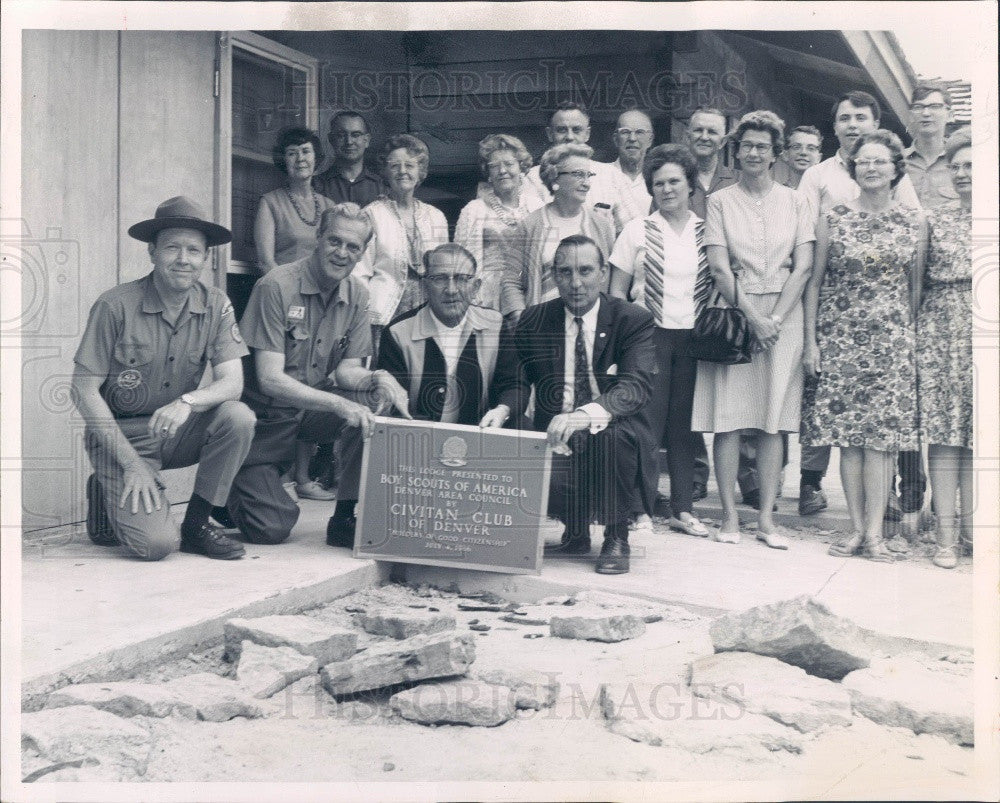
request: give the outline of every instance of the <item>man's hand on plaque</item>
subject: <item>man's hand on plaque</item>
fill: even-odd
[[[508,421],[510,414],[509,406],[501,404],[487,412],[478,425],[482,428],[501,428]]]
[[[381,415],[395,407],[404,418],[412,419],[409,409],[409,400],[408,395],[392,374],[384,370],[379,370],[372,373],[372,382],[379,399],[375,414]]]
[[[367,406],[344,399],[339,399],[342,403],[336,411],[344,420],[348,426],[359,427],[363,438],[367,439],[373,434],[375,425],[374,414]]]
[[[577,431],[589,429],[591,423],[590,416],[585,412],[578,410],[573,412],[560,414],[552,419],[547,430],[547,442],[555,454],[568,455],[572,454],[572,450],[568,445],[570,437]]]

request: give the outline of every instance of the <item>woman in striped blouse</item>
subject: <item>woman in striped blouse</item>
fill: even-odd
[[[700,264],[707,275],[701,219],[689,210],[689,200],[697,179],[697,164],[687,148],[680,145],[660,145],[647,152],[643,164],[643,174],[658,211],[626,223],[611,253],[611,294],[643,305],[655,316],[654,344],[658,371],[653,377],[651,400],[647,408],[655,444],[661,443],[666,432],[671,512],[670,527],[694,536],[707,537],[710,531],[692,514],[694,454],[692,449],[691,420],[697,362],[687,354],[696,313],[695,292]]]
[[[714,432],[714,463],[724,515],[716,540],[732,544],[740,541],[739,521],[735,507],[735,490],[741,429],[758,430],[757,453],[760,499],[757,538],[773,548],[788,549],[787,539],[779,533],[772,516],[782,462],[782,433],[799,430],[802,383],[803,318],[802,295],[811,271],[815,234],[807,203],[794,191],[773,181],[771,170],[784,145],[784,123],[774,113],[761,110],[745,114],[731,137],[736,146],[741,170],[739,182],[709,195],[704,239],[714,285],[729,305],[737,301],[747,318],[757,347],[749,364],[733,365],[699,362],[692,425],[695,431]]]

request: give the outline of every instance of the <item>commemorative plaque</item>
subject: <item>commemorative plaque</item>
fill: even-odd
[[[365,444],[354,550],[355,557],[508,573],[539,573],[542,556],[541,524],[545,518],[549,484],[550,454],[544,433],[495,429],[377,417],[374,435]]]

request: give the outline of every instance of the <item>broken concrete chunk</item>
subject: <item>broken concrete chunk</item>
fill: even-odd
[[[151,740],[148,732],[133,722],[87,705],[73,705],[68,707],[21,714],[22,740],[22,750],[28,750],[52,764],[82,760],[82,766],[97,764],[104,778],[119,778],[134,773],[140,775],[145,773],[148,762]]]
[[[498,669],[479,672],[478,678],[487,683],[506,687],[512,690],[515,696],[515,704],[518,709],[530,709],[539,710],[553,705],[558,697],[560,686],[555,677],[557,673],[544,673],[533,670],[511,670]]]
[[[709,628],[715,652],[734,651],[747,652],[774,657],[786,663],[801,667],[810,674],[837,681],[848,673],[870,665],[871,654],[858,627],[849,620],[835,615],[823,604],[807,596],[758,607],[739,613],[727,614],[716,619]]]
[[[748,712],[763,715],[805,733],[835,726],[849,726],[852,722],[850,697],[846,690],[837,683],[807,674],[803,669],[782,662],[774,658],[739,652],[725,652],[699,659],[691,664],[691,689],[694,694],[706,698],[732,701]]]
[[[456,624],[453,615],[425,610],[417,610],[407,607],[359,613],[355,618],[356,624],[368,633],[387,636],[397,639],[406,639],[422,633],[435,633],[455,629]]]
[[[88,705],[121,717],[146,716],[162,718],[172,714],[191,719],[198,718],[195,708],[181,699],[166,684],[151,684],[128,681],[116,682],[77,684],[64,687],[50,694],[46,702],[46,708],[56,708],[79,705]]]
[[[518,624],[532,626],[548,626],[553,615],[559,613],[560,609],[551,606],[535,605],[527,605],[505,613],[500,618],[501,620]]]
[[[275,647],[264,647],[249,641],[243,641],[236,675],[237,681],[254,697],[258,699],[268,698],[295,681],[317,672],[319,663],[314,655],[306,656],[287,646]]]
[[[336,697],[406,682],[466,674],[475,657],[475,648],[472,636],[467,633],[457,634],[452,631],[439,634],[423,634],[404,640],[374,644],[364,651],[347,660],[329,663],[321,669],[321,680],[328,692]]]
[[[350,630],[333,626],[311,617],[300,615],[275,615],[252,619],[235,618],[224,623],[226,660],[238,661],[243,641],[248,640],[265,647],[275,647],[288,646],[302,654],[315,656],[320,665],[350,657],[357,650],[357,634]]]
[[[561,638],[616,642],[641,636],[645,633],[645,624],[640,617],[632,614],[618,613],[598,608],[584,609],[581,605],[564,608],[552,607],[554,612],[550,619],[550,635]]]
[[[513,717],[515,712],[514,694],[511,689],[475,680],[464,679],[441,683],[423,684],[396,694],[390,698],[390,707],[406,719],[424,724],[459,724],[490,727],[500,725]]]
[[[971,665],[965,665],[966,673],[956,672],[956,665],[940,662],[941,668],[932,668],[928,663],[906,656],[874,661],[870,667],[852,672],[843,679],[842,684],[850,694],[854,712],[882,725],[907,728],[917,734],[933,734],[960,745],[974,745],[974,697]]]
[[[801,752],[802,735],[766,717],[744,711],[730,700],[719,703],[697,697],[684,684],[664,683],[654,685],[616,682],[601,684],[598,698],[600,709],[609,730],[632,740],[656,746],[663,746],[700,754],[732,750],[742,753],[756,750]]]
[[[236,682],[211,673],[199,673],[170,680],[166,685],[182,700],[196,709],[199,719],[219,722],[229,720],[236,717],[257,718],[263,716],[263,710],[255,700]]]

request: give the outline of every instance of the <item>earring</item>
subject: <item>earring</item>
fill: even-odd
[[[552,186],[552,188],[553,192],[559,190],[559,185],[558,183],[554,183]]]

